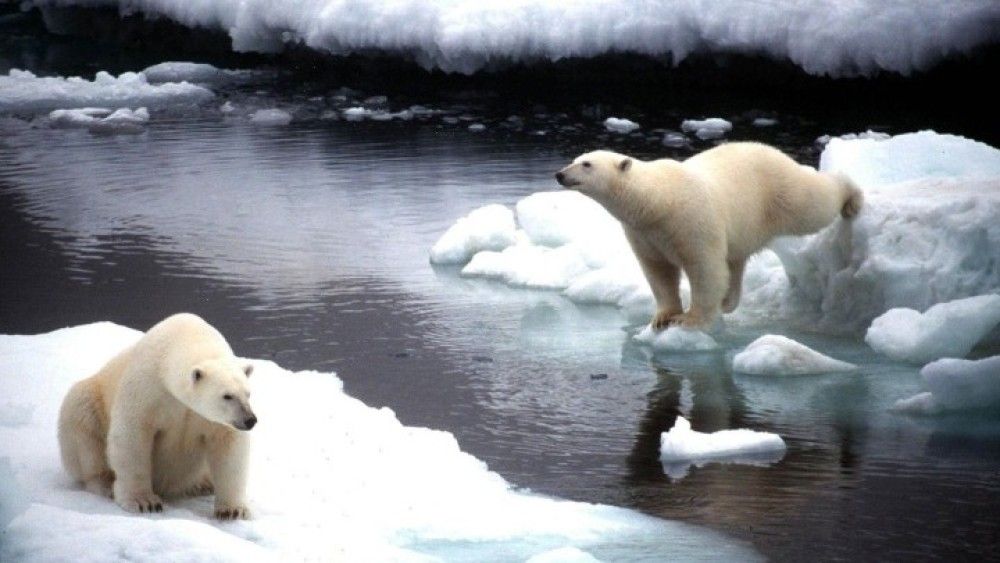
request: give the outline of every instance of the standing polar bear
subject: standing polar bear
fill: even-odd
[[[245,497],[249,444],[248,432],[258,421],[248,403],[248,379],[253,365],[239,362],[221,334],[198,316],[184,313],[171,316],[151,328],[139,341],[113,358],[96,374],[75,384],[64,399],[59,416],[58,433],[63,463],[69,474],[91,492],[113,497],[120,506],[132,512],[162,512],[161,496],[195,496],[215,492],[215,516],[222,519],[249,518]]]
[[[712,148],[682,162],[666,159],[644,162],[606,150],[586,153],[556,174],[557,182],[593,198],[619,220],[653,292],[658,309],[650,324],[656,329],[675,324],[694,329],[709,326],[720,310],[731,313],[739,303],[745,260],[765,246],[774,236],[810,234],[824,228],[839,215],[850,219],[859,213],[863,200],[862,192],[846,176],[826,174],[799,164],[775,148],[756,143],[731,143]],[[691,288],[691,306],[684,313],[678,291],[681,269],[687,274]]]

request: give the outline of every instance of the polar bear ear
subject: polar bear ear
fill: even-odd
[[[253,364],[248,363],[244,365],[243,370],[246,376],[248,377],[253,373],[254,369],[254,368]]]
[[[628,171],[632,164],[632,158],[624,158],[618,165],[619,170],[622,172]]]
[[[195,369],[192,373],[192,381],[195,383],[199,382],[202,378],[203,376],[203,372],[199,369]]]

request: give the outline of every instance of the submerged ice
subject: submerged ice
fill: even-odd
[[[142,333],[106,322],[33,336],[0,336],[0,397],[24,413],[20,417],[0,420],[0,560],[67,560],[152,559],[222,561],[295,560],[525,560],[536,555],[604,558],[605,551],[622,557],[621,544],[634,554],[667,553],[679,558],[718,556],[743,560],[756,555],[711,532],[613,507],[565,501],[519,492],[479,460],[461,451],[452,433],[403,426],[391,410],[371,408],[344,393],[340,380],[330,373],[289,372],[268,361],[254,361],[253,400],[260,422],[254,430],[248,494],[255,519],[232,524],[213,521],[211,497],[168,501],[163,515],[129,515],[109,500],[77,489],[62,470],[55,433],[58,408],[70,384],[94,372],[117,351],[137,340]]]

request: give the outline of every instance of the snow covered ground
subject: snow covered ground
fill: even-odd
[[[813,236],[779,239],[748,263],[741,306],[725,320],[736,324],[759,324],[766,321],[787,321],[831,333],[851,333],[866,329],[873,319],[896,306],[924,310],[939,302],[1000,292],[1000,191],[1000,150],[965,138],[925,131],[883,139],[832,139],[822,153],[820,169],[848,173],[866,191],[866,207],[853,223],[840,220]],[[505,220],[476,220],[477,210],[435,244],[436,262],[462,263],[471,254],[460,275],[501,280],[510,286],[557,289],[574,302],[611,304],[623,308],[632,320],[644,320],[653,310],[653,297],[618,223],[601,206],[577,192],[538,192],[516,203],[513,226],[508,215],[493,205],[489,213]],[[683,301],[688,299],[686,280],[681,289]]]
[[[345,394],[336,375],[314,372],[290,373],[268,361],[254,361],[253,402],[261,423],[255,428],[248,495],[256,518],[247,522],[221,523],[211,520],[211,498],[169,501],[162,515],[129,515],[111,501],[76,489],[60,466],[55,426],[59,406],[69,384],[91,373],[116,352],[138,338],[142,333],[110,323],[97,323],[35,336],[0,336],[0,526],[3,530],[0,560],[150,561],[155,560],[247,561],[268,560],[462,560],[523,561],[535,556],[548,561],[566,557],[612,561],[662,555],[685,560],[752,560],[755,554],[726,538],[695,527],[656,519],[614,507],[565,501],[519,492],[478,460],[462,451],[451,433],[403,426],[391,410],[371,408]]]
[[[990,0],[863,0],[810,2],[798,0],[747,3],[736,0],[705,2],[698,0],[635,3],[627,0],[516,0],[497,4],[468,0],[335,1],[209,0],[195,3],[166,0],[27,0],[25,4],[49,9],[73,5],[117,7],[123,13],[142,13],[151,17],[164,17],[186,26],[228,31],[235,51],[275,52],[291,42],[336,55],[378,50],[410,56],[425,67],[468,73],[499,63],[595,56],[612,52],[629,52],[657,56],[669,55],[676,64],[694,53],[730,52],[760,54],[795,63],[810,74],[839,76],[870,75],[882,70],[907,74],[928,68],[947,57],[968,53],[977,47],[997,41],[995,31],[1000,22],[1000,5]],[[70,24],[65,16],[58,19],[63,26]]]

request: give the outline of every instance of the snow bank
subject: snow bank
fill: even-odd
[[[928,391],[896,402],[892,410],[912,414],[933,415],[945,412],[987,409],[1000,409],[1000,355],[978,360],[942,359],[927,365],[920,371]]]
[[[743,373],[758,375],[797,375],[849,371],[857,368],[852,364],[831,358],[785,336],[771,334],[760,337],[733,357],[733,371]]]
[[[270,108],[268,109],[261,109],[254,112],[250,117],[250,121],[255,125],[268,126],[281,126],[288,125],[292,120],[292,115],[286,111],[276,108]]]
[[[49,119],[53,127],[66,128],[85,128],[95,133],[116,134],[128,134],[139,133],[145,130],[145,126],[150,117],[147,109],[144,107],[133,110],[126,108],[120,108],[114,111],[106,108],[95,108],[61,109],[50,112]]]
[[[655,331],[648,325],[632,338],[637,342],[647,345],[655,351],[708,351],[718,349],[719,345],[711,336],[701,331],[672,326],[660,331]]]
[[[13,69],[6,76],[0,75],[0,112],[17,112],[47,110],[59,108],[118,107],[160,107],[176,104],[199,103],[213,98],[213,93],[204,87],[184,82],[176,83],[150,84],[144,74],[127,72],[115,77],[103,71],[98,72],[94,80],[90,81],[77,77],[39,77],[30,72]]]
[[[767,465],[781,460],[787,447],[781,437],[776,434],[743,429],[718,431],[713,433],[704,433],[692,431],[690,421],[679,415],[672,430],[661,434],[660,458],[668,475],[675,479],[685,476],[690,465],[700,465],[709,460],[752,465]]]
[[[610,132],[621,134],[628,134],[639,129],[640,125],[637,123],[627,119],[622,118],[608,117],[603,123],[606,129]]]
[[[1000,294],[991,294],[936,304],[923,313],[907,308],[891,309],[874,320],[866,333],[865,340],[873,349],[895,360],[920,364],[944,357],[961,358],[968,354],[974,346],[992,332],[1000,322]]]
[[[966,53],[996,41],[995,30],[1000,22],[1000,6],[990,0],[917,0],[888,5],[880,0],[746,2],[727,0],[707,3],[697,0],[637,3],[626,0],[558,2],[547,0],[518,0],[498,4],[471,0],[407,0],[389,3],[376,0],[288,2],[265,0],[209,0],[195,3],[160,0],[27,0],[24,4],[46,7],[83,6],[117,6],[121,12],[165,17],[189,27],[205,27],[229,32],[235,51],[275,52],[290,44],[302,44],[313,49],[339,55],[379,50],[411,57],[424,67],[469,73],[500,62],[528,62],[541,59],[556,60],[571,57],[592,57],[613,52],[629,52],[661,57],[667,54],[676,64],[694,53],[732,52],[758,54],[795,63],[810,74],[839,76],[870,75],[880,71],[907,73],[928,68],[948,57]]]
[[[722,118],[709,118],[702,120],[684,120],[681,125],[683,131],[689,133],[694,133],[696,137],[702,140],[710,140],[722,138],[727,133],[732,130],[732,123]]]
[[[564,501],[521,493],[477,459],[461,451],[451,433],[403,426],[389,408],[373,409],[346,395],[335,375],[315,372],[290,373],[268,361],[254,361],[253,402],[260,421],[254,431],[248,493],[254,520],[223,524],[212,519],[211,497],[169,501],[162,515],[128,515],[109,500],[77,489],[61,469],[55,429],[60,402],[71,383],[92,373],[116,352],[135,341],[140,333],[107,322],[35,336],[0,336],[0,398],[28,407],[24,418],[0,425],[0,516],[9,521],[2,531],[0,560],[203,560],[207,561],[310,560],[520,560],[570,546],[602,558],[604,550],[620,554],[621,545],[628,545],[633,554],[668,553],[681,559],[723,553],[736,560],[754,556],[714,533],[612,507]]]

